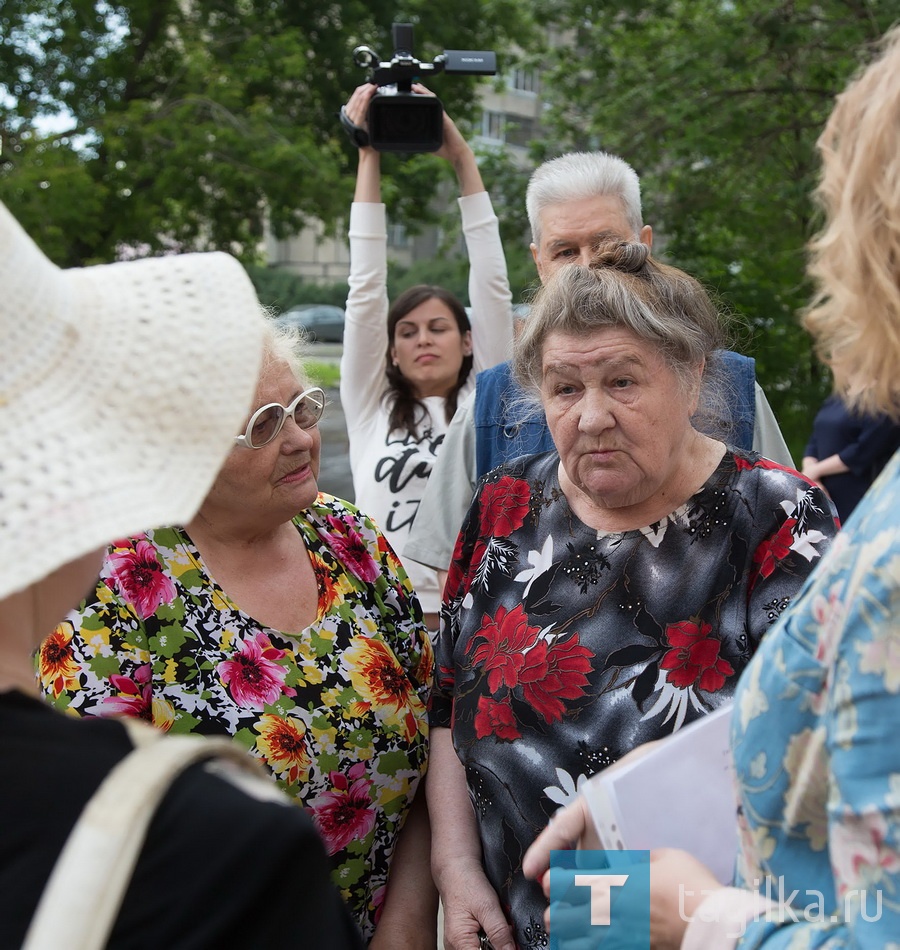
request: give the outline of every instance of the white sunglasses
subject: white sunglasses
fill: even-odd
[[[236,444],[242,447],[253,449],[259,449],[273,441],[280,432],[287,418],[292,416],[296,425],[303,430],[315,427],[322,416],[325,404],[325,391],[318,387],[313,387],[302,392],[286,407],[278,403],[271,403],[258,408],[250,418],[244,433],[235,437]]]

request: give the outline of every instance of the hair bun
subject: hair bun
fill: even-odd
[[[611,268],[627,273],[637,273],[644,267],[650,255],[650,247],[642,243],[634,242],[616,241],[618,242],[604,242],[595,248],[590,265],[592,269]]]

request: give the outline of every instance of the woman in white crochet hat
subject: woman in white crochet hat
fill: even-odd
[[[0,848],[0,946],[34,948],[87,946],[240,947],[308,946],[358,947],[358,937],[329,878],[325,852],[310,820],[265,782],[265,800],[201,766],[190,767],[177,778],[155,813],[129,885],[125,870],[118,870],[125,901],[114,900],[108,927],[100,923],[101,894],[94,902],[81,887],[88,869],[86,861],[75,886],[57,895],[25,936],[56,860],[82,809],[106,777],[133,749],[129,734],[119,721],[80,722],[60,715],[39,699],[31,657],[41,640],[96,582],[103,545],[153,523],[191,520],[207,493],[250,404],[266,332],[253,288],[239,263],[224,254],[189,255],[63,271],[49,262],[0,203],[0,678],[0,812],[4,817]],[[93,929],[93,943],[78,943],[78,925]]]
[[[411,583],[387,541],[371,520],[347,503],[317,491],[321,441],[317,424],[324,407],[324,393],[309,383],[288,330],[274,336],[250,410],[234,429],[233,448],[197,513],[144,533],[124,533],[109,547],[97,587],[42,645],[37,663],[43,692],[59,708],[88,717],[121,714],[144,718],[171,732],[229,736],[267,766],[283,789],[312,815],[333,862],[334,878],[370,947],[431,950],[436,943],[436,899],[423,897],[429,877],[429,835],[423,794],[416,795],[426,768],[428,747],[427,703],[433,668],[431,645]],[[195,411],[194,402],[173,391],[170,398],[180,415]],[[232,885],[240,891],[245,879],[237,875]]]

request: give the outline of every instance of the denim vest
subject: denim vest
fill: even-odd
[[[725,441],[738,448],[748,451],[752,451],[755,420],[755,359],[731,351],[723,350],[718,353],[721,360],[720,364],[727,387],[726,393],[730,414],[731,429],[725,435]]]
[[[503,462],[521,455],[536,454],[552,450],[554,445],[541,408],[520,405],[521,390],[512,376],[510,362],[505,362],[483,371],[476,376],[474,419],[476,430],[476,475],[478,479]]]
[[[504,462],[521,455],[538,454],[555,448],[540,407],[531,408],[520,403],[521,392],[511,373],[511,363],[504,362],[477,374],[474,410],[474,420],[476,431],[476,476],[479,480],[484,474]],[[720,351],[721,367],[727,383],[727,400],[731,415],[731,427],[724,439],[737,448],[752,450],[755,415],[755,360],[730,351]]]

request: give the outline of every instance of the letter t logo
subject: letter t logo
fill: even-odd
[[[591,890],[591,925],[609,926],[611,922],[611,888],[623,886],[628,879],[629,875],[575,874],[574,879],[575,886],[588,886]]]

